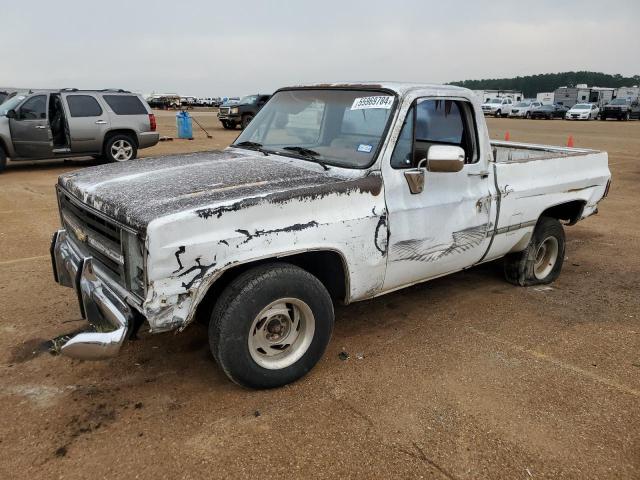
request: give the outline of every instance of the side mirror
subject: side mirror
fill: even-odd
[[[426,161],[428,171],[433,172],[458,172],[463,169],[465,162],[465,151],[461,147],[445,145],[433,145],[429,148]]]
[[[14,109],[10,109],[12,110],[7,111],[6,116],[8,118],[13,119],[17,119],[17,114],[15,110]]]

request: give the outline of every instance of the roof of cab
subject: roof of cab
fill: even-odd
[[[451,85],[434,84],[411,82],[381,81],[368,81],[366,82],[343,82],[325,83],[303,84],[287,87],[290,88],[356,88],[360,89],[365,88],[380,89],[384,89],[392,91],[400,95],[403,95],[411,91],[420,90],[432,90],[452,92],[463,93],[473,93],[468,89]]]

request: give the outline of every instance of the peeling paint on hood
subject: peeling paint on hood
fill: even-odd
[[[219,152],[205,152],[152,158],[88,168],[63,175],[59,179],[58,184],[84,203],[127,225],[143,231],[152,220],[171,214],[199,208],[212,208],[221,203],[228,204],[237,200],[263,196],[278,192],[301,189],[307,191],[317,188],[324,190],[331,184],[346,180],[330,172],[315,172],[315,165],[309,163],[309,168],[303,168],[275,155],[266,156],[232,149]]]

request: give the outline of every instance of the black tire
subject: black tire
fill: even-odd
[[[548,217],[541,217],[538,221],[529,244],[524,251],[508,254],[504,260],[504,272],[507,281],[515,285],[527,286],[551,283],[556,280],[561,271],[565,253],[565,236],[563,226],[557,219]],[[537,258],[543,251],[545,255],[553,249],[543,248],[543,243],[548,244],[556,243],[557,252],[554,259]]]
[[[501,110],[497,110],[495,114],[495,118],[500,118],[501,116]]]
[[[530,112],[526,112],[525,117],[526,119],[530,119],[531,118],[531,114]]]
[[[7,157],[5,152],[2,146],[0,146],[0,173],[1,173],[5,170],[7,162]]]
[[[107,162],[117,162],[133,160],[137,157],[137,146],[134,139],[128,135],[122,134],[117,134],[108,138],[104,146],[103,155]],[[125,158],[120,157],[116,154],[114,154],[114,148],[118,145],[123,145],[127,153]]]
[[[241,128],[244,130],[254,118],[253,115],[249,114],[245,115],[242,118]]]
[[[627,112],[624,117],[624,121],[629,121],[630,119],[630,114],[631,113]]]
[[[285,263],[271,263],[256,267],[240,275],[227,286],[213,308],[209,325],[209,340],[212,353],[215,359],[229,378],[241,386],[253,388],[272,388],[282,386],[299,379],[311,370],[322,356],[329,342],[333,328],[334,320],[333,304],[325,287],[317,278],[301,268]],[[309,307],[313,317],[314,329],[310,343],[297,360],[283,368],[266,368],[257,363],[250,350],[249,343],[252,330],[257,331],[258,327],[251,329],[257,319],[260,325],[259,315],[265,308],[280,299],[294,299],[301,301]],[[258,349],[253,355],[260,357]]]

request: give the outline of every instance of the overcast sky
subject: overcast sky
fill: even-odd
[[[25,2],[2,0],[0,4],[0,86],[101,88],[118,87],[143,92],[176,92],[183,95],[228,96],[271,91],[281,86],[310,82],[342,80],[396,80],[438,82],[577,70],[588,70],[627,75],[640,74],[640,0],[574,0],[484,1],[373,0],[267,1],[245,0],[219,2],[214,0],[136,2],[116,0],[33,0]]]

